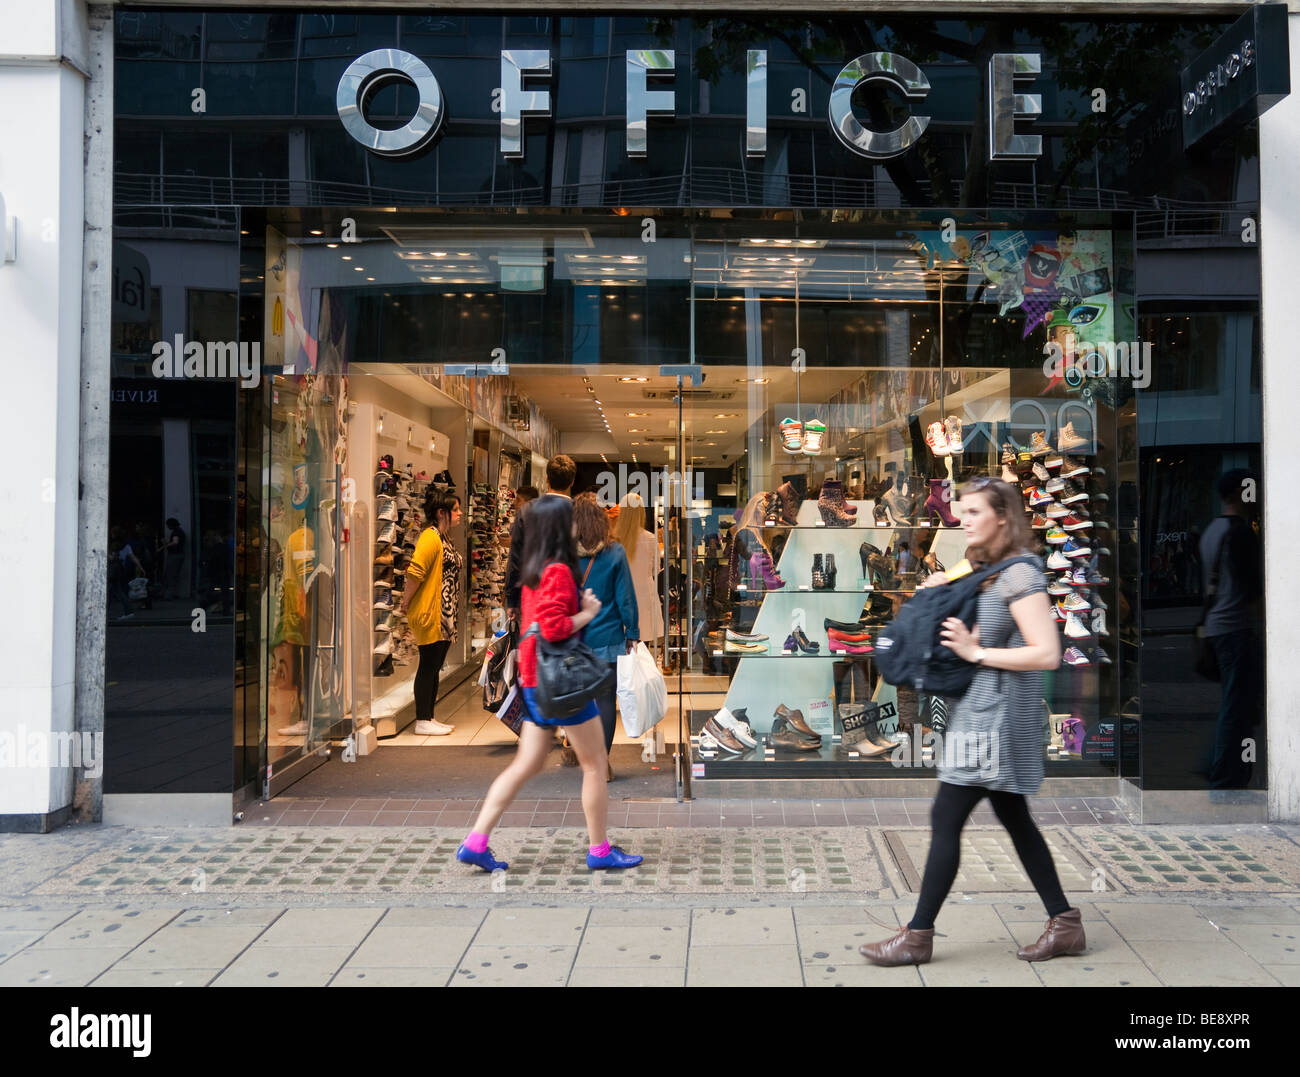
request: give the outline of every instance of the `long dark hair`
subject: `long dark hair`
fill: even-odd
[[[572,503],[568,497],[544,496],[529,504],[526,522],[522,556],[521,583],[529,588],[538,588],[542,574],[549,564],[558,562],[568,567],[576,582],[578,577],[576,542],[572,533],[573,517]]]
[[[439,528],[439,515],[445,516],[449,526],[452,513],[461,500],[459,496],[453,492],[432,489],[426,494],[423,508],[427,526]]]

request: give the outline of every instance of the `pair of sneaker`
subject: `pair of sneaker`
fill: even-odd
[[[414,735],[423,736],[440,736],[447,735],[453,732],[455,727],[433,719],[417,720],[413,728]]]
[[[936,420],[928,428],[925,439],[927,444],[936,457],[961,455],[964,451],[962,422],[960,418],[950,415],[941,422]]]
[[[779,424],[784,451],[791,454],[817,455],[821,453],[827,428],[826,424],[814,418],[804,422],[796,418],[785,418]]]
[[[620,847],[611,845],[608,853],[603,856],[597,856],[588,851],[586,861],[589,870],[622,869],[634,867],[642,863],[644,857],[625,853]],[[508,862],[496,860],[490,848],[477,852],[470,850],[462,843],[458,848],[455,855],[457,861],[479,867],[486,872],[504,871],[509,867]]]

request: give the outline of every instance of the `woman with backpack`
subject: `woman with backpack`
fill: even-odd
[[[860,947],[861,954],[874,964],[888,966],[926,963],[931,959],[935,920],[958,872],[960,834],[972,810],[987,795],[998,819],[1011,836],[1019,858],[1046,908],[1048,923],[1037,943],[1019,950],[1018,958],[1032,962],[1082,952],[1086,945],[1080,910],[1069,907],[1046,843],[1032,819],[1027,797],[1036,794],[1043,779],[1042,671],[1058,669],[1061,658],[1059,635],[1051,614],[1044,573],[1038,565],[1022,561],[1010,565],[982,583],[976,626],[970,629],[956,616],[944,620],[940,634],[943,645],[976,668],[967,693],[950,704],[943,752],[938,754],[940,787],[931,810],[932,838],[915,913],[907,925],[889,940]],[[998,478],[979,478],[963,488],[959,516],[968,542],[967,559],[977,568],[994,565],[1006,559],[1035,553],[1020,491]],[[946,573],[934,572],[919,587],[941,586],[950,582]]]
[[[518,651],[518,680],[528,711],[521,728],[516,758],[491,786],[472,830],[456,852],[456,859],[491,872],[507,868],[508,864],[496,860],[488,846],[488,835],[525,784],[544,768],[555,728],[563,726],[583,773],[582,801],[589,834],[587,865],[590,870],[634,867],[643,860],[609,844],[606,831],[608,807],[607,760],[599,708],[594,700],[573,716],[558,718],[541,713],[534,694],[538,684],[537,640],[529,631],[535,624],[540,635],[553,644],[583,630],[600,612],[603,604],[589,588],[579,593],[573,503],[568,497],[546,497],[530,505],[522,558],[522,636]]]

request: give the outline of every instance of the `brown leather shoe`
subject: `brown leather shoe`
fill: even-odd
[[[820,740],[820,736],[808,726],[800,710],[791,710],[781,703],[774,713],[775,717],[784,718],[789,725],[800,733],[810,738],[816,738]]]
[[[873,964],[888,967],[929,963],[932,955],[934,929],[915,930],[905,926],[895,936],[881,942],[865,944],[859,947],[859,953]]]
[[[1080,909],[1071,909],[1066,912],[1050,919],[1045,930],[1038,940],[1030,946],[1019,949],[1017,955],[1019,959],[1032,962],[1048,960],[1056,956],[1082,954],[1087,947]]]

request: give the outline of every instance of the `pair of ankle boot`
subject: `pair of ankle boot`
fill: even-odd
[[[1036,942],[1017,951],[1017,958],[1031,962],[1048,960],[1057,956],[1082,954],[1086,948],[1086,938],[1080,909],[1073,908],[1048,920],[1044,931]],[[915,929],[905,927],[892,937],[881,942],[863,945],[858,949],[862,956],[875,965],[886,966],[915,965],[928,963],[932,957],[934,929]]]
[[[824,522],[827,526],[845,527],[852,526],[856,520],[857,508],[846,501],[842,481],[835,479],[828,479],[823,482],[818,502],[818,508]]]
[[[811,582],[813,590],[835,590],[836,585],[837,571],[833,554],[814,554],[811,575]]]
[[[793,484],[787,481],[777,488],[775,495],[778,503],[779,519],[781,523],[792,526],[797,523],[797,516],[800,500],[799,495]]]

